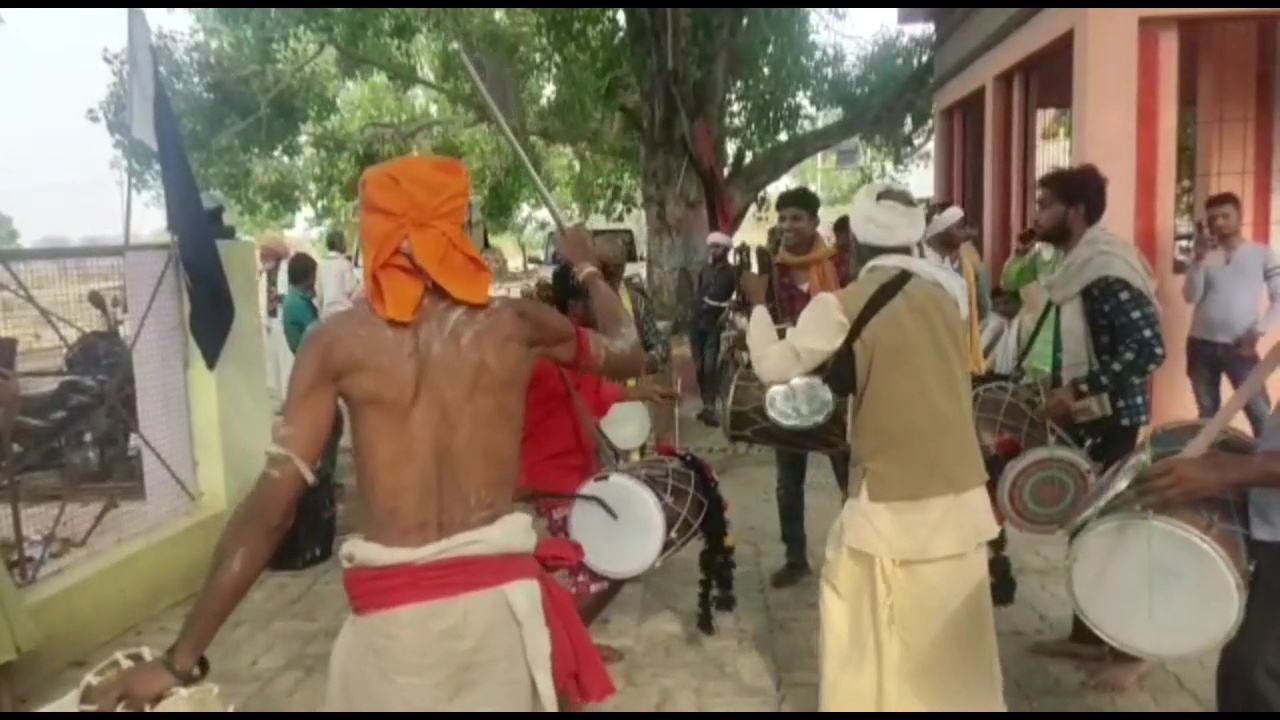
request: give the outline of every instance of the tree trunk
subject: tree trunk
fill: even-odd
[[[702,184],[683,145],[675,143],[671,145],[643,148],[641,155],[641,189],[646,222],[648,255],[647,270],[648,287],[660,316],[680,325],[685,319],[692,292],[692,279],[705,255],[705,238],[709,229],[705,196]]]

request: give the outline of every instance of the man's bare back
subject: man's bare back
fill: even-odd
[[[364,303],[328,319],[304,338],[293,367],[280,424],[262,475],[231,516],[215,550],[210,573],[178,637],[163,658],[134,667],[93,691],[94,703],[104,712],[123,704],[139,710],[174,687],[191,680],[215,634],[249,590],[292,523],[310,471],[329,439],[339,398],[350,410],[360,496],[365,500],[365,537],[375,546],[419,549],[439,539],[493,523],[511,510],[516,485],[525,393],[533,360],[539,356],[614,378],[640,375],[645,359],[634,326],[594,261],[591,232],[579,224],[558,237],[560,249],[587,290],[598,331],[584,333],[554,309],[532,300],[509,300],[467,305],[446,297],[416,261],[410,242],[400,244],[401,259],[382,259],[403,298],[405,259],[418,273],[426,294],[408,324],[389,322]],[[457,195],[467,183],[456,161],[406,157],[371,170],[377,183],[369,195],[407,203],[403,185],[386,182],[400,172],[424,184],[438,183]],[[396,238],[403,218],[361,228],[385,242]],[[386,209],[371,201],[370,218],[385,221]]]
[[[389,546],[415,547],[489,523],[510,511],[518,473],[519,445],[524,417],[525,389],[535,355],[513,303],[498,303],[482,308],[462,306],[442,297],[431,297],[411,326],[392,326],[361,305],[331,317],[306,340],[324,356],[324,365],[351,415],[356,476],[364,513],[363,532],[370,541]]]

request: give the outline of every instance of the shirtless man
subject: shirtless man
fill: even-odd
[[[196,682],[209,668],[203,653],[263,570],[284,531],[329,434],[339,398],[350,411],[358,487],[366,511],[364,536],[345,543],[340,553],[353,614],[335,641],[325,711],[407,712],[422,711],[512,712],[555,711],[557,694],[569,701],[597,702],[614,690],[570,599],[534,559],[536,536],[530,516],[513,512],[527,384],[537,358],[613,377],[640,375],[645,359],[620,301],[594,263],[590,233],[578,225],[558,239],[559,249],[588,291],[598,329],[581,330],[554,309],[533,300],[489,300],[489,272],[462,230],[469,182],[460,161],[433,157],[407,157],[370,167],[360,181],[360,237],[369,301],[334,315],[308,335],[298,355],[283,413],[265,471],[232,516],[216,549],[209,577],[175,642],[160,661],[134,667],[93,693],[98,707],[112,710],[121,701],[136,709],[177,686]]]

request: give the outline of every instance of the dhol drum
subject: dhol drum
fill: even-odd
[[[597,474],[586,481],[576,493],[568,518],[568,534],[583,547],[585,566],[604,577],[615,580],[628,580],[641,575],[684,546],[697,534],[708,506],[708,500],[698,488],[694,473],[677,458],[653,457],[637,462],[624,464]]]
[[[975,427],[985,455],[1002,455],[1002,446],[1015,446],[1018,452],[1053,445],[1074,446],[1065,431],[1043,417],[1043,392],[1038,386],[999,380],[981,384],[974,388],[972,395]]]
[[[1084,501],[1095,479],[1093,464],[1084,452],[1070,446],[1044,446],[1030,449],[1018,455],[1004,466],[996,486],[995,498],[1000,514],[1008,524],[1019,530],[1034,534],[1050,534],[1060,531]]]
[[[755,444],[786,450],[832,454],[848,451],[847,426],[847,399],[837,398],[823,422],[815,427],[784,427],[777,419],[785,419],[786,413],[780,412],[774,397],[774,412],[770,413],[769,391],[750,368],[740,367],[735,370],[723,400],[722,423],[726,437],[730,442]],[[806,381],[818,381],[814,378],[805,378]]]
[[[68,708],[70,695],[52,706],[42,710],[60,712],[98,712],[98,707],[91,702],[91,693],[94,688],[133,666],[149,662],[161,656],[146,646],[128,650],[117,652],[85,675],[76,691],[72,691],[77,703]],[[146,708],[146,712],[227,712],[234,711],[233,707],[223,699],[217,686],[207,682],[202,682],[192,686],[172,689],[151,706]],[[122,705],[114,710],[118,712],[126,712]]]
[[[1201,429],[1201,420],[1157,427],[1143,445],[1105,473],[1068,528],[1079,531],[1070,548],[1068,584],[1070,597],[1080,618],[1114,648],[1147,659],[1167,659],[1197,654],[1222,645],[1234,634],[1242,618],[1246,597],[1248,572],[1246,510],[1240,495],[1228,494],[1199,502],[1157,509],[1141,508],[1134,500],[1131,483],[1154,462],[1177,453]],[[1230,429],[1218,438],[1213,448],[1227,452],[1252,453],[1253,441],[1242,433]]]
[[[599,423],[599,429],[616,449],[626,452],[640,449],[648,439],[652,428],[651,418],[648,407],[641,401],[615,403]]]

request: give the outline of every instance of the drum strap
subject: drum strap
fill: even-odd
[[[847,335],[831,361],[824,375],[825,382],[837,396],[852,396],[857,392],[855,376],[856,364],[854,345],[870,322],[901,292],[914,276],[911,272],[903,270],[897,273],[874,290],[851,324]]]
[[[558,368],[559,374],[574,407],[574,412],[578,416],[579,424],[588,432],[588,439],[592,446],[592,450],[599,468],[611,467],[619,462],[617,452],[585,405],[571,379],[564,368]]]

